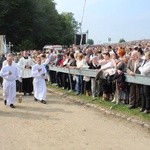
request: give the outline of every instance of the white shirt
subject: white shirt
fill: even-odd
[[[7,60],[3,61],[2,66],[2,67],[6,65],[8,65],[8,61]],[[15,65],[15,62],[13,60],[12,65]]]
[[[19,79],[20,77],[19,71],[17,67],[14,65],[10,65],[6,64],[8,65],[3,66],[0,73],[0,77],[1,75],[5,80],[10,81],[14,81]]]
[[[148,76],[150,76],[150,61],[146,62],[143,66],[139,67],[139,71],[141,72],[141,75]]]
[[[32,60],[29,56],[26,60],[23,56],[19,61],[18,63],[21,74],[21,77],[24,78],[31,78],[32,77],[31,72],[31,68],[25,68],[26,65],[28,65],[32,67],[34,64],[33,60]]]
[[[76,62],[77,68],[81,68],[88,69],[89,67],[85,59],[81,59],[83,60],[77,60]]]
[[[32,77],[39,79],[41,79],[45,78],[46,70],[44,65],[43,64],[39,65],[40,64],[35,64],[32,68]],[[40,70],[42,71],[37,71]]]

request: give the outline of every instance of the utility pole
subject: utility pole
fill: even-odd
[[[83,36],[82,30],[82,26],[84,18],[85,8],[86,4],[86,0],[84,0],[83,12],[82,16],[81,21],[79,24],[80,30],[81,39],[80,40],[80,48],[82,46]]]
[[[80,39],[80,48],[82,45],[83,38],[82,27],[82,23],[79,23],[80,29],[80,34],[81,38]]]

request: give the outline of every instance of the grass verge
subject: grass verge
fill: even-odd
[[[150,114],[146,114],[139,112],[139,108],[130,110],[127,106],[129,105],[122,104],[116,105],[114,107],[114,104],[109,101],[105,101],[100,97],[93,101],[92,97],[90,96],[82,95],[78,96],[74,93],[76,92],[68,92],[68,90],[65,90],[56,86],[50,84],[49,86],[48,84],[48,88],[53,89],[53,90],[61,93],[68,94],[70,96],[74,97],[79,98],[84,101],[89,103],[96,104],[100,106],[105,109],[109,109],[113,106],[113,108],[111,110],[115,113],[119,113],[128,117],[134,118],[136,119],[140,119],[141,121],[148,122],[150,123]]]

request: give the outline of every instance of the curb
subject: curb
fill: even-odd
[[[87,102],[86,102],[82,100],[73,99],[73,98],[69,96],[68,98],[75,102],[76,102],[81,105],[85,105],[87,107],[93,108],[102,112],[105,114],[114,116],[125,120],[136,124],[141,126],[142,127],[143,127],[149,130],[150,132],[150,123],[140,121],[137,119],[130,117],[128,117],[128,116],[117,113],[113,113],[115,112],[111,111],[111,108],[110,110],[102,108],[103,107],[96,105],[98,104],[94,104]],[[64,95],[67,93],[62,94],[64,93],[54,91],[54,90],[49,89],[47,90],[51,93],[55,93],[60,95]]]

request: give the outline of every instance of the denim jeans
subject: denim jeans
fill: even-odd
[[[78,93],[82,93],[83,87],[83,76],[81,75],[77,75],[76,80],[76,92]]]

